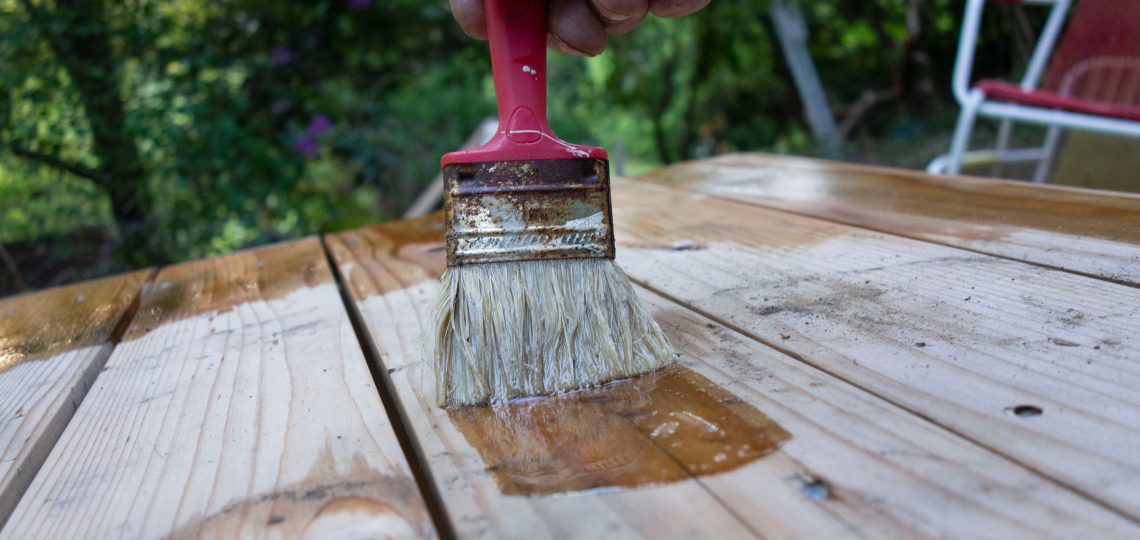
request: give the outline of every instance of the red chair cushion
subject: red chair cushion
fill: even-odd
[[[987,100],[1012,103],[1022,105],[1041,108],[1062,110],[1076,113],[1127,120],[1140,121],[1140,107],[1108,104],[1063,95],[1053,92],[1041,90],[1029,91],[1022,89],[1019,85],[997,80],[982,80],[975,86],[985,94]]]
[[[1050,63],[1048,74],[1042,82],[1041,89],[1060,91],[1064,78],[1071,68],[1086,59],[1098,57],[1129,58],[1140,58],[1140,0],[1079,0]]]

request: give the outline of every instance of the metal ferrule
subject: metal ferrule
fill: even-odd
[[[585,258],[614,258],[614,245],[607,160],[596,159],[566,159],[561,160],[507,161],[449,165],[444,168],[447,261],[449,266],[480,263],[552,259]]]

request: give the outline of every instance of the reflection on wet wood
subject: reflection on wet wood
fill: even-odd
[[[332,283],[333,279],[320,252],[313,250],[313,241],[298,241],[235,253],[225,257],[224,271],[210,271],[218,266],[218,259],[209,259],[180,264],[162,269],[124,337],[125,340],[137,339],[158,326],[186,317],[209,312],[228,313],[234,306],[253,301],[266,301],[276,299],[302,288]]]
[[[759,154],[739,154],[680,164],[650,172],[641,179],[682,189],[693,190],[849,224],[1129,283],[1140,286],[1140,195],[1104,192],[966,177],[936,177],[913,171]]]
[[[429,515],[385,412],[317,238],[308,239],[166,268],[155,277],[153,293],[145,295],[125,340],[119,344],[0,535],[5,538],[132,537],[254,537],[311,538],[434,537]]]
[[[587,390],[541,399],[531,399],[493,407],[460,407],[448,411],[451,419],[473,447],[477,448],[504,493],[512,495],[546,494],[612,488],[632,488],[679,481],[698,475],[727,472],[768,454],[789,437],[788,433],[757,410],[695,372],[679,366],[670,366],[649,374]]]
[[[71,350],[105,343],[111,336],[129,305],[137,299],[139,290],[150,271],[144,270],[133,273],[90,281],[37,293],[32,293],[0,300],[0,374],[27,360],[42,360]]]
[[[150,271],[146,270],[0,300],[0,526],[5,521],[70,419],[76,404],[81,401],[111,350],[111,343],[132,311]]]

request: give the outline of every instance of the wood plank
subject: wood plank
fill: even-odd
[[[445,265],[441,248],[443,226],[438,213],[426,218],[327,236],[325,241],[356,303],[399,398],[457,535],[466,538],[573,538],[630,537],[689,538],[717,537],[746,538],[755,535],[697,483],[683,482],[648,490],[596,491],[557,497],[502,495],[489,468],[501,464],[485,462],[478,450],[469,444],[448,412],[435,406],[433,374],[424,369],[423,337],[431,325],[427,320],[438,289],[438,277]],[[533,451],[546,449],[545,442],[536,436]],[[606,425],[611,431],[626,427],[612,421]],[[627,430],[613,437],[636,437]],[[518,451],[523,460],[529,455],[525,450]],[[622,460],[628,453],[612,452]]]
[[[764,411],[793,435],[778,452],[749,469],[702,480],[724,503],[766,536],[794,538],[848,536],[873,537],[1027,538],[1134,537],[1140,534],[1140,526],[1019,466],[876,397],[648,291],[643,296],[681,354],[681,362]]]
[[[431,519],[390,425],[317,238],[308,239],[162,269],[126,334],[0,536],[7,538],[50,537],[375,537],[433,537]]]
[[[1140,289],[1012,261],[639,182],[623,182],[615,187],[614,202],[619,261],[634,279],[728,325],[1031,467],[1133,518],[1140,518],[1140,422],[1140,372],[1136,362],[1140,355]]]
[[[394,386],[455,529],[463,537],[643,537],[647,538],[759,536],[772,538],[897,536],[1006,537],[1070,537],[1085,534],[1120,536],[1140,534],[1136,524],[889,403],[642,289],[643,297],[680,352],[680,363],[713,385],[702,391],[756,408],[789,437],[770,454],[731,471],[652,487],[579,492],[571,496],[516,495],[517,486],[495,481],[506,463],[488,459],[489,452],[465,432],[467,414],[509,420],[508,435],[531,429],[521,411],[547,408],[540,435],[511,450],[538,464],[561,457],[576,438],[607,438],[596,443],[614,457],[634,454],[630,431],[606,422],[584,423],[576,400],[560,396],[509,407],[444,411],[434,405],[432,372],[424,363],[423,341],[443,265],[442,226],[438,215],[332,235],[325,238]],[[744,427],[719,421],[711,429],[730,439]],[[622,399],[636,401],[636,393],[617,393]],[[640,437],[647,444],[656,439],[652,433]],[[668,408],[655,400],[652,409]],[[653,401],[654,388],[644,394]]]
[[[124,327],[151,269],[130,273],[0,300],[0,528],[4,524],[62,432],[112,350],[116,331]]]
[[[806,159],[755,154],[738,154],[674,165],[646,174],[642,179],[678,188],[689,189],[885,232],[1072,271],[1140,286],[1140,195],[1028,184],[1020,182],[964,177],[934,177],[921,172]]]

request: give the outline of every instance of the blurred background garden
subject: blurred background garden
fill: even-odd
[[[127,269],[215,255],[259,244],[398,218],[437,172],[439,155],[458,146],[495,108],[485,44],[466,37],[452,19],[445,0],[0,0],[0,291],[0,295],[69,282]],[[740,151],[840,157],[847,160],[917,168],[946,150],[957,111],[949,86],[963,3],[950,0],[816,0],[801,3],[813,59],[842,139],[840,148],[823,148],[814,140],[765,0],[714,0],[706,10],[678,20],[650,20],[632,34],[612,38],[605,54],[589,59],[553,54],[550,67],[552,125],[566,140],[607,146],[630,175],[672,162]],[[1041,15],[1003,4],[985,19],[976,74],[1010,78],[1027,60]]]

